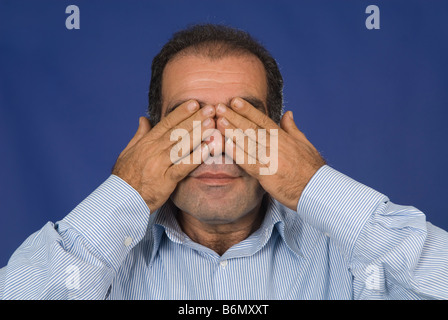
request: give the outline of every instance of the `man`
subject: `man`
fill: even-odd
[[[25,241],[0,272],[0,298],[5,299],[345,299],[389,299],[448,298],[448,234],[425,221],[425,215],[415,208],[395,205],[385,196],[328,167],[315,148],[296,126],[290,110],[282,116],[282,79],[275,61],[265,49],[244,32],[223,26],[199,25],[176,33],[153,60],[149,97],[151,122],[142,117],[135,135],[120,155],[109,178],[66,217],[56,224],[49,223]]]

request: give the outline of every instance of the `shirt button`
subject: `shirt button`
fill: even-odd
[[[131,245],[133,240],[132,237],[126,237],[124,241],[124,245],[127,247]]]
[[[228,261],[227,260],[223,260],[220,262],[220,266],[224,268],[225,267],[227,266]]]

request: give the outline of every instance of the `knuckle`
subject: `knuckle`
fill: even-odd
[[[268,127],[270,123],[270,118],[264,114],[260,114],[258,115],[257,116],[257,120],[259,124],[263,127]]]
[[[160,123],[160,125],[161,125],[167,130],[171,129],[173,126],[173,124],[170,118],[171,117],[167,117],[163,119]]]
[[[173,181],[177,182],[183,179],[184,174],[181,168],[184,165],[180,164],[175,164],[177,165],[173,165],[171,170],[169,170],[168,175],[169,179]]]

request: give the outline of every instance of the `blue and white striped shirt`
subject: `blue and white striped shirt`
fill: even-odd
[[[270,199],[262,226],[258,230],[220,256],[210,249],[192,241],[181,229],[177,222],[173,205],[168,203],[152,214],[139,194],[121,179],[113,175],[62,220],[55,224],[49,222],[39,231],[32,235],[18,248],[4,268],[0,269],[0,299],[7,299],[428,299],[448,299],[448,234],[426,221],[424,214],[415,208],[395,205],[384,195],[344,175],[328,166],[324,166],[316,173],[303,192],[295,212]]]

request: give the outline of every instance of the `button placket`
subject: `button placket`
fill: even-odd
[[[225,259],[218,261],[216,271],[214,275],[214,299],[229,299],[230,288],[229,287],[229,279],[230,275],[229,270],[229,262],[227,259]]]

